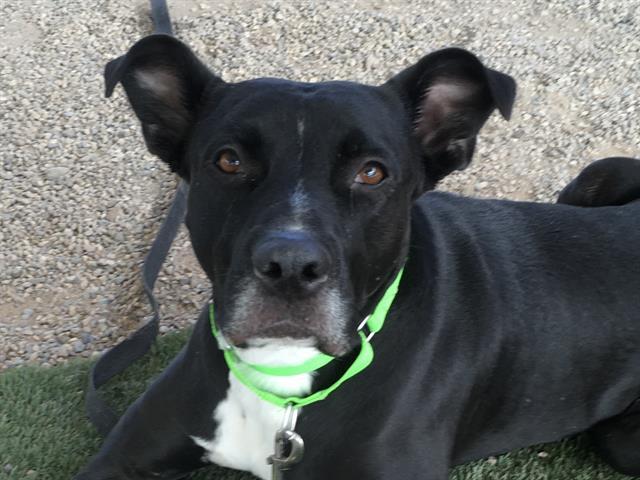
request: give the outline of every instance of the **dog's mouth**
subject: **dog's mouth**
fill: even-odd
[[[228,342],[237,348],[252,347],[265,342],[261,339],[267,339],[284,344],[296,344],[302,341],[328,355],[339,356],[346,354],[349,350],[352,342],[347,333],[351,308],[337,289],[328,289],[322,293],[302,301],[294,301],[263,293],[257,285],[250,284],[232,300],[230,308],[222,314],[227,317],[221,327],[222,332]]]
[[[266,325],[261,328],[253,330],[249,329],[242,332],[232,331],[225,335],[228,341],[237,348],[251,348],[264,346],[267,343],[276,343],[284,345],[289,339],[294,340],[305,340],[313,346],[317,346],[317,340],[313,332],[309,329],[294,322],[285,320]]]
[[[240,330],[236,328],[222,330],[225,340],[237,349],[251,349],[276,345],[284,349],[289,346],[297,346],[303,344],[320,352],[333,356],[341,356],[347,353],[349,349],[349,345],[346,339],[331,337],[326,331],[318,332],[313,329],[302,327],[296,323],[289,321],[281,321],[264,325],[258,324],[253,328],[244,329]]]

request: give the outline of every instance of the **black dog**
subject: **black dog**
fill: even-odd
[[[371,341],[376,355],[371,365],[322,401],[302,408],[296,430],[305,442],[304,459],[282,474],[285,479],[446,479],[451,465],[590,430],[611,464],[625,473],[640,474],[640,203],[602,208],[469,199],[441,193],[423,194],[447,174],[470,163],[478,131],[495,107],[508,118],[516,88],[510,77],[486,68],[470,52],[452,48],[430,54],[380,87],[341,82],[305,84],[267,78],[230,84],[211,74],[186,46],[168,35],[146,37],[106,69],[108,94],[121,82],[140,121],[148,148],[190,183],[187,223],[196,255],[212,283],[217,327],[245,363],[297,364],[323,352],[339,358],[313,374],[256,377],[262,388],[278,394],[303,396],[332,384],[353,362],[361,347],[358,325],[374,309],[403,265],[404,273],[383,330]],[[253,472],[261,478],[270,478],[266,457],[273,452],[273,438],[282,421],[283,409],[262,400],[231,375],[211,331],[210,318],[204,310],[188,345],[143,396],[131,406],[78,479],[176,479],[209,462]]]

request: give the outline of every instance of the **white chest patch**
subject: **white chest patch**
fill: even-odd
[[[217,405],[213,413],[214,418],[218,425],[212,439],[208,440],[200,437],[192,437],[195,443],[205,449],[205,460],[226,467],[250,472],[260,478],[267,480],[271,478],[271,468],[266,461],[267,457],[273,453],[275,432],[282,426],[284,410],[261,399],[242,384],[230,372],[229,377],[230,386],[226,398]],[[306,361],[319,353],[312,341],[287,339],[262,339],[252,341],[250,348],[238,350],[238,354],[244,362],[275,366],[295,365]],[[253,372],[252,377],[257,386],[280,395],[305,395],[310,392],[312,381],[312,373],[286,377],[274,377]]]

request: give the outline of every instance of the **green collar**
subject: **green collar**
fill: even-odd
[[[323,400],[345,382],[365,369],[373,362],[374,352],[370,342],[371,338],[382,329],[388,312],[395,298],[403,272],[401,269],[371,314],[365,318],[358,329],[361,342],[360,351],[352,364],[338,380],[330,386],[304,397],[283,397],[258,387],[245,372],[253,370],[264,375],[281,376],[290,376],[313,372],[331,362],[336,357],[320,354],[298,365],[288,366],[273,366],[249,364],[242,361],[220,333],[215,324],[214,309],[213,302],[210,303],[209,312],[211,328],[214,336],[223,350],[225,360],[230,370],[236,378],[260,398],[279,407],[285,407],[291,405],[295,407],[302,407]],[[361,329],[366,325],[370,333],[366,336]]]

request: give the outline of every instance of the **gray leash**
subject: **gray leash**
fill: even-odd
[[[145,259],[142,269],[143,288],[152,310],[152,316],[150,320],[125,340],[113,347],[101,356],[90,371],[85,401],[87,416],[101,435],[106,436],[120,419],[103,398],[99,389],[112,378],[126,370],[129,366],[147,353],[158,335],[160,318],[159,305],[154,293],[155,282],[185,215],[188,186],[185,181],[181,181],[176,191],[174,199]],[[150,0],[151,10],[155,33],[173,34],[166,0]]]
[[[106,436],[117,422],[119,418],[102,396],[99,388],[148,352],[158,334],[160,321],[159,304],[153,292],[156,280],[174,239],[184,218],[186,208],[187,184],[182,180],[176,191],[175,197],[167,215],[161,226],[142,267],[143,288],[152,309],[152,317],[148,322],[126,339],[103,354],[91,369],[85,401],[87,414],[90,420],[101,435]]]

